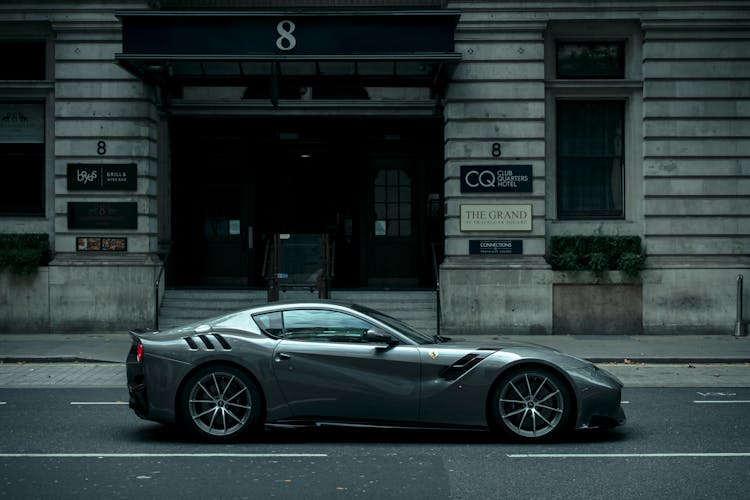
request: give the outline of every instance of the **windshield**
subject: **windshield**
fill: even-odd
[[[364,313],[377,320],[387,325],[418,344],[432,344],[436,342],[435,338],[414,328],[402,321],[372,309],[361,306],[355,306],[354,309]]]

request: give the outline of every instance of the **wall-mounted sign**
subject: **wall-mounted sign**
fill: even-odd
[[[523,240],[469,240],[469,253],[472,255],[514,255],[523,253]]]
[[[68,202],[68,229],[137,229],[137,202]]]
[[[460,207],[460,231],[532,231],[532,205],[528,204],[513,205],[505,204],[471,205],[467,204]]]
[[[533,192],[533,170],[531,165],[472,166],[465,165],[461,167],[461,193],[468,193]]]
[[[137,188],[137,171],[135,163],[123,164],[87,164],[71,163],[67,165],[67,189],[73,191],[88,190],[86,191],[104,190],[108,191],[119,190],[135,191]]]
[[[76,237],[76,251],[92,251],[115,252],[123,252],[127,251],[127,238],[121,237]]]
[[[410,55],[452,53],[454,49],[454,34],[459,15],[451,11],[412,11],[403,13],[370,11],[364,14],[343,12],[291,14],[283,17],[252,13],[230,12],[206,16],[196,16],[191,13],[171,13],[167,16],[151,13],[144,15],[138,12],[117,14],[123,25],[123,53],[139,55],[171,54],[180,55],[264,56],[275,53],[316,54],[406,54]]]

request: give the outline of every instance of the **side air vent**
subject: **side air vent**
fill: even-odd
[[[206,335],[198,335],[198,338],[202,341],[206,348],[210,350],[214,350],[214,346],[212,342],[210,341]]]
[[[482,351],[482,353],[469,353],[441,371],[440,377],[446,380],[452,381],[457,379],[477,365],[490,354]]]
[[[231,350],[231,346],[223,336],[219,334],[213,334],[214,338],[219,342],[223,349],[227,350]]]
[[[222,350],[232,350],[232,348],[228,341],[220,334],[209,334],[207,335],[198,335],[195,337],[183,337],[183,339],[191,350],[198,350],[201,344],[208,350],[216,350],[218,346],[214,345],[214,341],[218,343]],[[200,342],[200,344],[196,341],[196,337]]]

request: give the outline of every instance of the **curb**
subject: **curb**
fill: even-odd
[[[676,357],[628,357],[624,358],[620,357],[616,358],[606,357],[588,357],[583,359],[596,364],[622,364],[626,365],[649,364],[694,364],[698,365],[709,364],[745,364],[750,363],[750,358],[724,357],[704,357],[698,358]]]
[[[103,360],[92,358],[85,358],[74,356],[56,356],[52,357],[46,356],[25,356],[21,357],[0,357],[0,364],[23,364],[27,363],[46,364],[61,364],[65,363],[90,364],[124,364],[124,361],[120,362],[108,360]]]

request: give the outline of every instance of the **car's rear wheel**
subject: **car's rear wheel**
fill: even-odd
[[[558,375],[548,370],[533,367],[516,369],[503,377],[495,387],[490,401],[491,407],[491,426],[494,430],[515,441],[534,442],[555,439],[569,429],[573,412],[571,395],[567,386]]]
[[[260,393],[254,381],[246,374],[240,370],[230,366],[209,366],[194,373],[185,384],[180,398],[180,412],[182,421],[187,428],[199,437],[215,441],[235,441],[260,427],[262,407]]]

